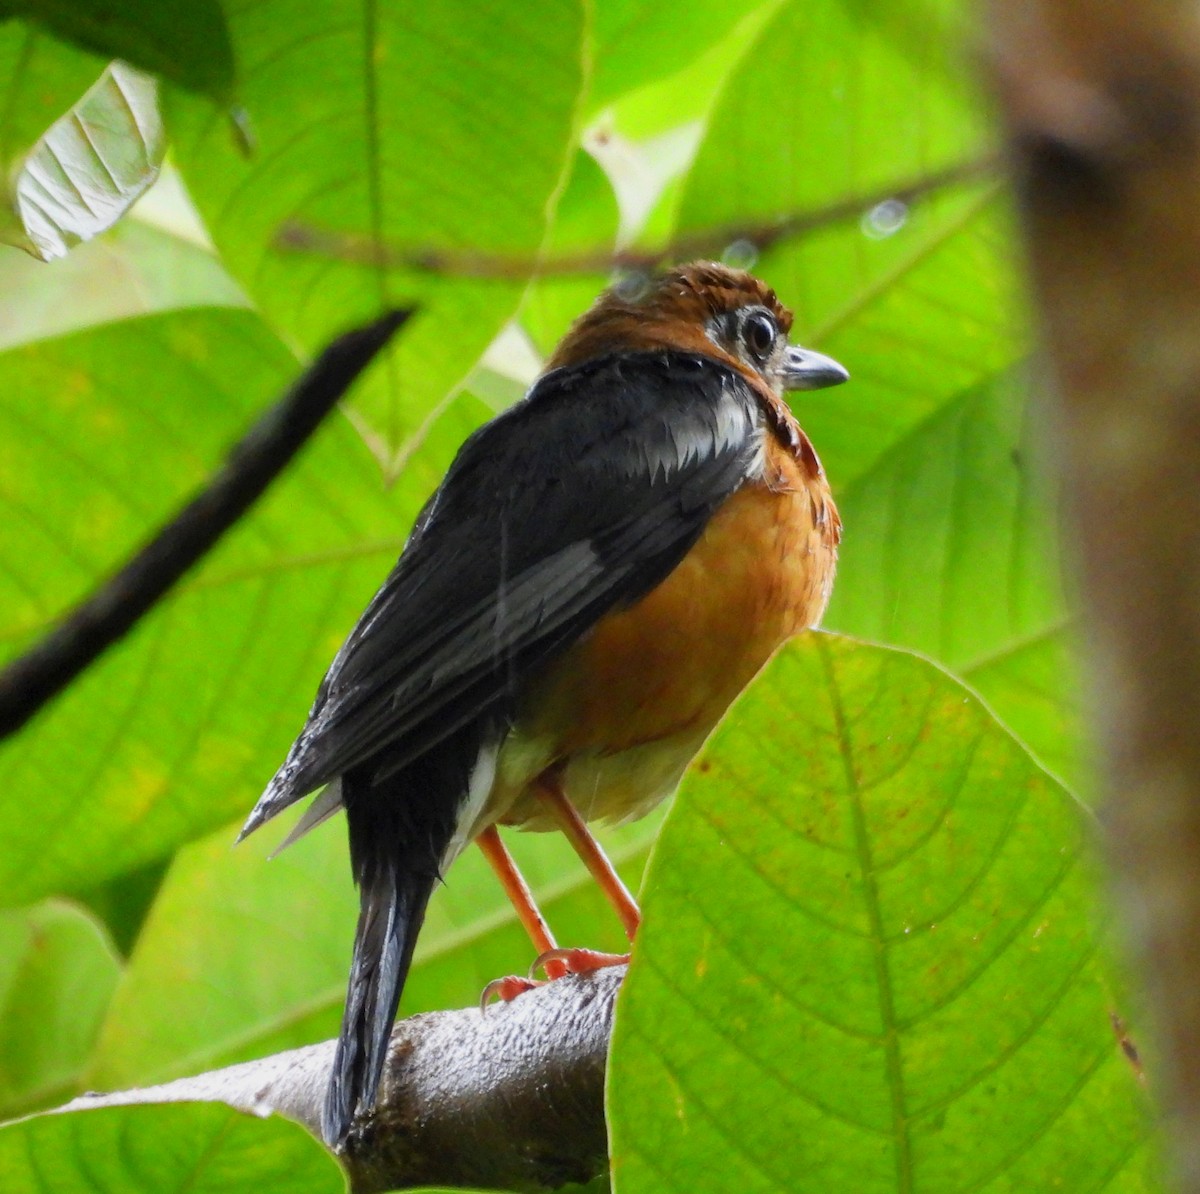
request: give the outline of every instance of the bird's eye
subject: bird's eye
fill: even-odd
[[[767,311],[754,311],[747,315],[742,326],[742,342],[749,356],[761,364],[767,360],[774,349],[779,330],[775,319]]]

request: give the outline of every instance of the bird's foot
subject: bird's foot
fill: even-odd
[[[582,948],[556,948],[545,952],[536,959],[530,971],[531,975],[542,969],[553,978],[551,967],[557,964],[565,967],[567,973],[574,974],[586,973],[610,966],[627,964],[630,959],[630,954],[617,954]]]
[[[617,954],[582,948],[556,948],[545,952],[536,959],[531,968],[529,977],[510,975],[493,980],[483,989],[480,1005],[484,1012],[493,997],[507,1003],[519,995],[566,975],[587,973],[609,966],[627,964],[630,958],[630,954]],[[538,980],[531,977],[539,970],[545,970],[547,980]]]

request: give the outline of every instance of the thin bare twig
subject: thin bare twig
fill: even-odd
[[[683,233],[659,250],[592,250],[545,260],[465,251],[395,248],[375,245],[368,237],[331,231],[295,221],[282,226],[275,239],[276,248],[357,264],[477,279],[520,280],[532,275],[545,276],[604,273],[614,270],[653,270],[666,262],[718,256],[736,242],[745,242],[761,252],[781,242],[846,220],[856,220],[885,201],[895,201],[907,205],[947,187],[986,177],[998,167],[998,155],[990,152],[879,191],[853,196],[819,208],[785,214],[775,219]]]

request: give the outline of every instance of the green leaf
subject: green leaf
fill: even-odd
[[[850,267],[845,255],[853,251],[850,229],[833,229],[796,247],[796,257],[805,259],[804,282],[799,282],[802,307],[807,303],[815,324],[801,327],[799,339],[816,343],[847,365],[853,382],[826,395],[805,396],[796,402],[797,413],[816,444],[836,489],[852,484],[938,414],[1017,367],[1027,356],[1029,343],[1020,319],[1007,214],[987,188],[932,200],[910,214],[909,223],[886,242],[904,253],[890,263],[866,248],[861,252],[877,275],[840,288],[824,271]]]
[[[839,492],[838,503],[847,529],[826,627],[877,641],[906,646],[937,659],[983,691],[1002,718],[1061,776],[1077,782],[1080,772],[1074,757],[1079,734],[1073,670],[1065,639],[1068,610],[1059,569],[1054,496],[1046,492],[1043,428],[1027,410],[1027,377],[1024,369],[997,376],[950,401]]]
[[[140,868],[123,873],[78,893],[76,898],[103,923],[122,957],[128,957],[140,933],[146,918],[155,901],[167,869],[167,862],[160,859]]]
[[[715,101],[722,91],[732,70],[753,45],[764,24],[774,15],[779,0],[767,0],[756,5],[726,6],[721,16],[736,13],[737,21],[697,57],[685,64],[677,54],[665,54],[660,61],[673,71],[666,77],[646,76],[644,85],[615,96],[611,109],[605,114],[618,134],[638,142],[677,133],[688,125],[706,122]],[[602,59],[597,68],[599,90],[602,95],[606,88],[604,76],[615,74],[614,69]],[[652,35],[660,33],[662,27],[651,21],[646,31]],[[681,23],[675,14],[675,28],[678,33]],[[665,7],[660,7],[661,14],[671,12]]]
[[[13,185],[13,202],[24,236],[7,238],[46,261],[64,256],[73,245],[89,240],[113,225],[157,178],[167,145],[158,107],[156,79],[116,61],[75,105],[49,128],[25,159]]]
[[[867,473],[859,475],[839,496],[839,507],[852,531],[847,538],[829,626],[870,638],[912,647],[957,667],[1010,642],[1027,639],[1036,631],[1061,625],[1065,610],[1060,577],[1050,562],[1058,556],[1050,503],[1038,466],[1040,429],[1026,418],[1026,381],[1022,370],[961,395],[898,444]]]
[[[650,865],[641,933],[618,1009],[609,1082],[614,1188],[618,1191],[878,1191],[1159,1189],[1146,1094],[1117,1040],[1111,1018],[1126,1013],[1110,983],[1096,918],[1087,815],[953,678],[914,656],[814,633],[785,650],[735,708],[678,796]]]
[[[0,163],[6,174],[48,128],[95,83],[106,67],[106,61],[66,45],[18,20],[0,21]]]
[[[847,0],[786,0],[757,32],[754,42],[724,85],[690,175],[680,220],[685,228],[733,224],[816,207],[914,177],[935,166],[953,162],[977,147],[983,126],[981,118],[948,79],[943,65],[957,53],[952,43],[932,44],[922,62],[910,62],[864,6]],[[861,275],[859,270],[829,284],[853,285]]]
[[[674,74],[722,40],[745,15],[745,8],[718,0],[702,0],[688,5],[687,19],[681,21],[679,7],[654,0],[607,0],[595,8],[595,63],[590,103],[596,109],[634,90]]]
[[[164,3],[159,0],[4,0],[2,8],[43,25],[58,37],[106,57],[114,57],[227,103],[231,100],[234,82],[234,61],[227,27],[219,0],[187,0],[186,4]]]
[[[0,746],[0,904],[19,904],[50,892],[79,890],[168,854],[182,843],[243,815],[280,761],[336,648],[394,561],[415,515],[479,410],[461,401],[450,411],[400,484],[386,493],[362,441],[344,419],[334,416],[257,508],[170,597],[17,737]],[[206,478],[254,415],[276,399],[298,370],[294,359],[251,312],[216,309],[135,319],[0,354],[0,388],[8,396],[0,421],[0,558],[13,563],[0,576],[0,641],[15,655],[122,560]]]
[[[431,275],[392,266],[405,253],[489,252],[528,262],[531,272],[575,151],[577,110],[585,90],[584,54],[587,38],[581,6],[573,0],[549,0],[519,5],[462,0],[429,5],[357,5],[345,0],[270,0],[230,12],[232,37],[241,67],[241,95],[257,148],[246,158],[206,103],[176,95],[170,111],[180,169],[222,255],[271,323],[310,349],[322,344],[342,325],[374,315],[384,305],[417,301],[421,309],[358,393],[356,404],[380,442],[378,450],[387,463],[448,393],[457,388],[518,305],[525,278],[497,281]]]
[[[191,1104],[109,1107],[36,1117],[0,1129],[0,1188],[18,1194],[277,1194],[342,1194],[345,1179],[335,1161],[302,1127],[277,1117],[262,1121],[218,1104]]]
[[[574,253],[603,254],[614,250],[618,223],[618,207],[612,184],[601,168],[589,154],[581,150],[577,153],[570,178],[557,210],[557,218],[547,249],[547,259],[569,259]],[[543,357],[548,357],[574,320],[591,306],[608,281],[607,272],[599,268],[595,273],[550,275],[532,282],[525,295],[520,312],[521,324]]]
[[[1097,790],[1090,780],[1079,677],[1080,659],[1076,649],[1076,626],[1050,626],[1023,641],[1012,640],[997,648],[996,653],[975,660],[961,669],[961,675],[985,698],[1009,728],[1019,736],[1044,766],[1086,797]]]
[[[271,859],[266,857],[283,833],[269,829],[233,850],[233,825],[181,851],[171,868],[136,947],[105,1024],[88,1083],[102,1090],[155,1082],[253,1058],[336,1035],[341,1017],[358,901],[352,890],[343,823],[340,818]],[[402,1002],[401,1015],[476,1003],[486,983],[506,973],[525,973],[533,959],[532,948],[480,852],[470,849],[451,869],[432,900]],[[618,922],[560,834],[506,834],[509,843],[561,943],[619,950],[623,942]],[[604,834],[605,841],[631,887],[636,890],[658,817]]]
[[[55,901],[0,914],[0,1120],[49,1105],[73,1093],[85,1068],[121,970],[109,941],[91,918],[75,906]]]

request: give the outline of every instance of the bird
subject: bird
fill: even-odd
[[[304,796],[317,793],[284,846],[344,808],[360,906],[343,1018],[323,1110],[322,1135],[335,1151],[375,1107],[392,1027],[429,897],[457,855],[476,840],[501,879],[551,978],[611,961],[613,956],[558,948],[498,832],[499,825],[564,831],[615,907],[632,941],[639,909],[591,835],[587,822],[633,820],[665,800],[733,700],[786,640],[819,622],[832,587],[842,525],[823,468],[783,394],[844,383],[849,373],[832,358],[789,342],[793,315],[758,277],[718,263],[701,261],[620,279],[575,321],[525,396],[468,437],[411,530],[400,557],[332,661],[301,731],[245,823],[242,838]],[[496,992],[513,999],[532,982],[507,978]]]

